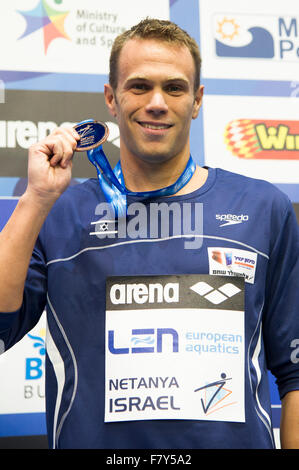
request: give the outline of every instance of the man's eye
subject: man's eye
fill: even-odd
[[[133,91],[139,92],[143,92],[148,90],[148,86],[146,84],[138,83],[137,84],[133,84],[132,87]]]
[[[181,86],[177,85],[168,85],[166,89],[167,92],[169,93],[178,94],[183,92],[181,91],[183,91]]]

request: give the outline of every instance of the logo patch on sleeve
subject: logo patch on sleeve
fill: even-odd
[[[253,284],[255,280],[255,276],[257,260],[257,254],[253,252],[249,251],[230,248],[216,247],[208,247],[209,270],[209,274],[214,275],[229,276],[244,277],[245,281],[251,284]]]

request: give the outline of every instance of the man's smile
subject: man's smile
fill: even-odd
[[[138,124],[142,127],[146,129],[153,130],[165,130],[170,128],[173,127],[173,124],[162,123],[160,122],[142,121],[137,121]]]

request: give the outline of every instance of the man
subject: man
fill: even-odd
[[[28,186],[1,235],[0,254],[0,336],[7,350],[34,326],[47,305],[47,348],[46,383],[47,423],[50,448],[274,448],[266,368],[270,368],[276,376],[282,400],[282,445],[286,448],[299,448],[299,369],[292,341],[299,337],[299,326],[297,310],[299,262],[298,229],[291,205],[286,197],[270,184],[219,170],[196,167],[186,184],[182,184],[170,195],[138,199],[135,193],[154,191],[171,186],[178,180],[189,160],[189,136],[191,120],[197,117],[202,102],[203,88],[199,82],[200,58],[196,43],[170,21],[145,20],[116,40],[111,56],[110,83],[104,87],[106,103],[120,127],[120,161],[125,185],[131,193],[127,195],[128,225],[130,204],[140,200],[149,215],[152,203],[176,203],[179,209],[190,203],[193,213],[198,205],[203,208],[203,231],[174,234],[167,236],[132,238],[129,231],[125,239],[92,236],[92,229],[98,221],[98,207],[107,201],[96,179],[67,189],[71,178],[72,158],[80,137],[75,130],[60,128],[29,150]],[[241,296],[245,286],[245,314],[231,302],[230,310],[200,310],[188,309],[181,316],[177,286],[187,274],[198,281],[194,286],[212,289],[210,284],[219,280],[219,287],[212,292],[219,298],[205,303],[214,306],[222,298]],[[196,276],[213,274],[212,263],[218,263],[219,272],[238,274],[238,278],[213,276],[201,278]],[[243,213],[242,223],[220,227],[219,216],[233,215],[238,222]],[[238,272],[229,271],[233,255],[239,255]],[[201,246],[185,247],[191,235],[201,240]],[[155,310],[162,298],[170,304],[171,309]],[[186,385],[181,376],[192,382],[187,400],[184,392]],[[207,383],[193,381],[203,372]],[[190,338],[185,351],[179,348],[185,338]],[[203,291],[193,294],[199,299],[204,297]],[[219,318],[219,324],[211,323],[212,318]],[[194,343],[196,334],[203,343]],[[130,347],[127,341],[132,332]],[[233,369],[240,372],[229,375]]]

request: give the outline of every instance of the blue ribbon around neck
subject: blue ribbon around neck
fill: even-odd
[[[137,192],[130,191],[126,188],[120,162],[120,160],[112,171],[112,169],[101,145],[100,146],[87,151],[87,156],[91,163],[95,166],[97,173],[99,183],[102,190],[108,203],[111,203],[114,209],[115,217],[125,217],[127,213],[127,196],[135,196],[146,199],[174,195],[189,182],[195,171],[196,165],[191,155],[183,172],[177,180],[173,184],[161,189],[151,191]],[[82,122],[88,122],[88,120]]]
[[[125,217],[127,212],[127,195],[131,196],[135,196],[146,199],[173,195],[186,185],[190,180],[195,171],[196,167],[195,163],[191,155],[183,172],[177,180],[171,185],[157,190],[140,192],[136,192],[130,191],[126,188],[120,162],[118,162],[113,171],[102,148],[101,146],[86,152],[92,164],[96,167],[99,183],[107,201],[113,205],[116,217]]]

